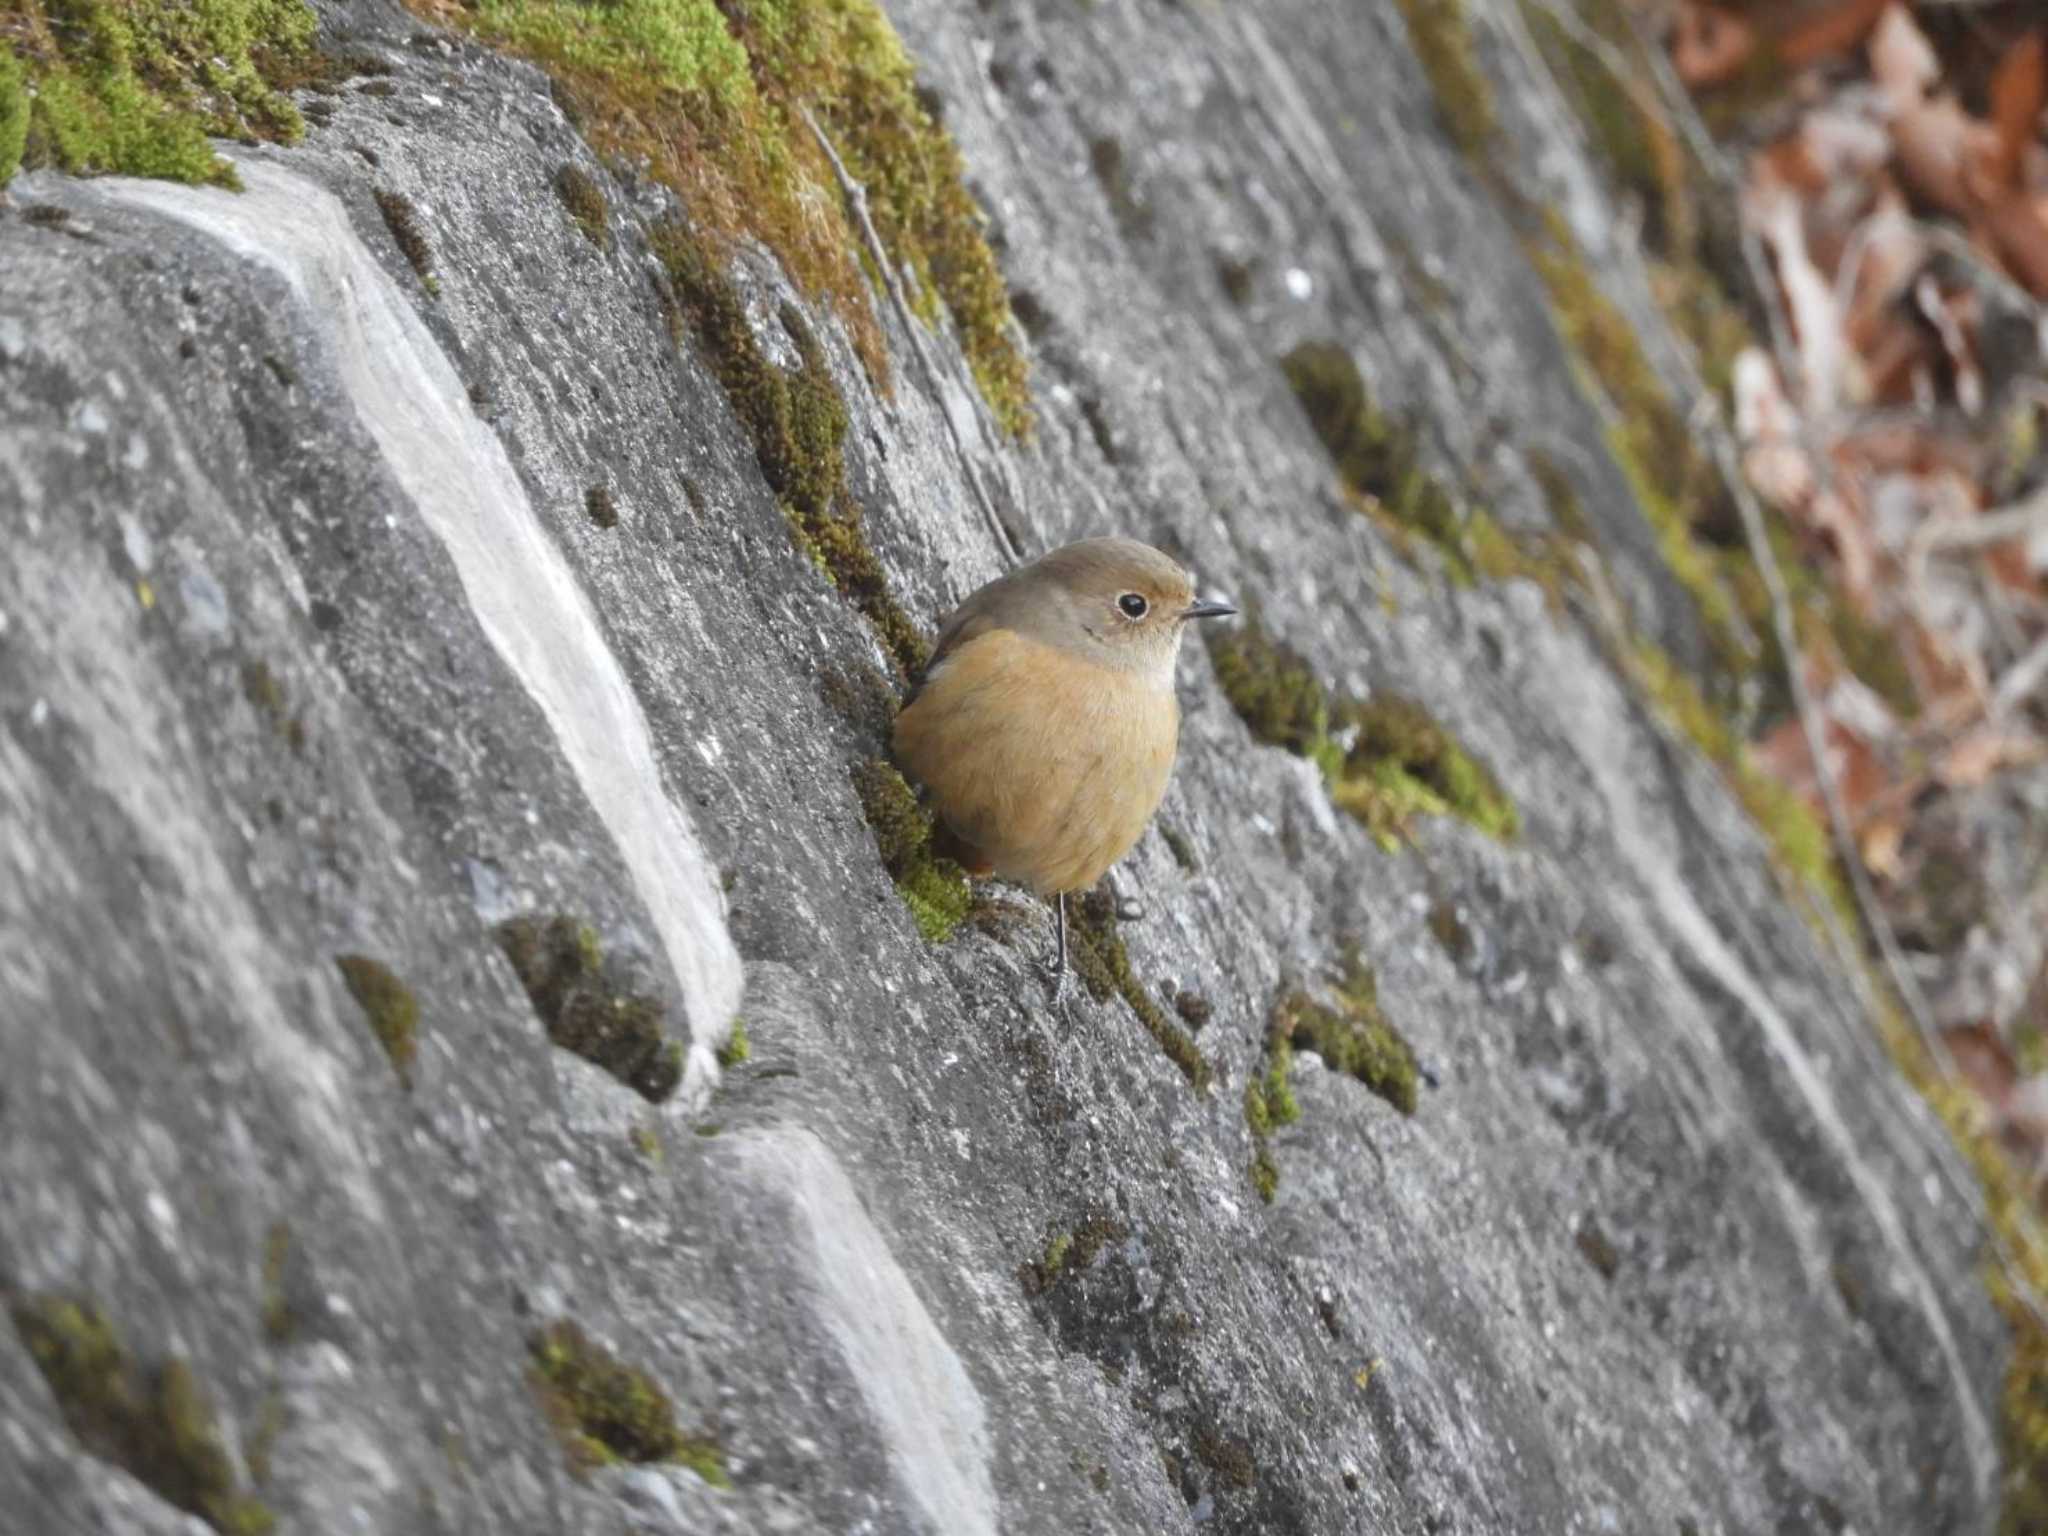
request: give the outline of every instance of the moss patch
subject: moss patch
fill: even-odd
[[[1106,881],[1094,890],[1068,897],[1069,962],[1093,999],[1104,1002],[1113,995],[1121,996],[1129,1005],[1148,1034],[1197,1091],[1206,1091],[1213,1078],[1213,1069],[1191,1036],[1169,1017],[1134,975],[1125,943],[1120,934],[1115,902]]]
[[[430,245],[420,224],[416,209],[410,198],[400,193],[380,188],[373,191],[375,203],[395,242],[430,294],[438,295],[439,283],[434,271]]]
[[[169,0],[0,0],[0,187],[21,167],[49,166],[75,174],[118,173],[235,186],[234,169],[214,152],[208,135],[295,143],[305,131],[300,115],[282,89],[312,56],[315,17],[302,0],[210,0],[200,5]]]
[[[859,233],[842,203],[835,176],[801,117],[812,113],[866,193],[871,218],[895,269],[908,275],[912,307],[929,322],[943,311],[954,325],[983,396],[1005,429],[1023,434],[1031,419],[1025,360],[1014,339],[1006,290],[984,232],[985,218],[966,189],[960,151],[917,91],[910,62],[881,8],[870,0],[754,0],[745,7],[706,0],[486,0],[464,7],[414,0],[415,8],[541,64],[552,76],[586,136],[602,152],[640,161],[681,196],[693,220],[720,249],[742,233],[763,241],[807,295],[831,305],[849,330],[872,376],[886,385],[887,365]]]
[[[1819,890],[1853,932],[1860,923],[1859,915],[1834,859],[1831,840],[1825,826],[1804,799],[1752,761],[1746,743],[1669,657],[1647,642],[1637,642],[1631,661],[1632,674],[1661,714],[1722,769],[1726,781],[1757,826],[1779,867],[1790,877],[1796,891]]]
[[[1395,0],[1405,21],[1412,50],[1432,86],[1438,111],[1459,150],[1478,168],[1486,171],[1499,130],[1491,84],[1479,68],[1465,0]]]
[[[1104,1209],[1089,1210],[1072,1229],[1056,1233],[1048,1239],[1043,1256],[1020,1265],[1019,1280],[1027,1296],[1036,1298],[1053,1289],[1064,1275],[1085,1272],[1105,1246],[1122,1241],[1129,1235],[1129,1227]]]
[[[1343,489],[1406,556],[1418,536],[1441,552],[1447,577],[1457,586],[1519,577],[1535,581],[1556,599],[1578,578],[1576,568],[1553,536],[1510,533],[1485,511],[1466,503],[1421,466],[1420,438],[1410,424],[1388,417],[1377,408],[1349,350],[1335,343],[1311,341],[1300,344],[1282,360],[1282,370],[1336,466]]]
[[[1223,692],[1256,738],[1308,758],[1320,768],[1333,801],[1371,830],[1384,846],[1393,846],[1417,814],[1453,815],[1504,841],[1519,833],[1519,814],[1490,773],[1414,700],[1385,691],[1363,701],[1324,686],[1303,656],[1267,632],[1256,609],[1249,606],[1241,623],[1231,628],[1212,627],[1205,635]]]
[[[751,1055],[751,1045],[744,1020],[735,1018],[724,1043],[717,1049],[716,1058],[721,1069],[729,1070],[747,1061]]]
[[[9,1308],[16,1331],[50,1389],[69,1428],[92,1454],[128,1472],[167,1501],[229,1536],[260,1536],[274,1528],[274,1517],[262,1503],[238,1491],[234,1468],[218,1431],[212,1407],[187,1363],[174,1358],[151,1370],[141,1369],[130,1357],[108,1318],[94,1304],[49,1293],[10,1299]]]
[[[927,943],[943,943],[969,914],[974,901],[965,874],[956,862],[933,853],[934,821],[900,772],[880,758],[854,764],[850,774],[884,866]]]
[[[1417,1104],[1418,1066],[1411,1047],[1386,1019],[1378,1001],[1376,977],[1354,946],[1345,954],[1343,976],[1324,1000],[1304,990],[1289,991],[1277,1001],[1269,1019],[1265,1048],[1258,1072],[1246,1083],[1243,1111],[1255,1145],[1250,1177],[1262,1200],[1271,1201],[1277,1188],[1278,1170],[1269,1145],[1272,1132],[1299,1119],[1300,1111],[1290,1080],[1295,1050],[1315,1050],[1329,1069],[1352,1077],[1405,1114],[1413,1115]]]
[[[883,646],[906,676],[918,673],[929,651],[923,636],[891,594],[882,567],[865,540],[860,509],[846,484],[843,455],[848,415],[821,348],[804,317],[791,305],[782,305],[777,318],[800,358],[795,372],[785,372],[768,358],[754,333],[744,302],[723,268],[689,228],[673,220],[652,231],[652,244],[672,284],[677,306],[750,437],[760,469],[780,499],[799,545],[868,619]]]
[[[619,521],[619,514],[615,500],[607,485],[598,484],[590,487],[586,493],[584,507],[586,518],[599,530],[608,531],[616,527]]]
[[[612,242],[608,200],[594,178],[573,163],[565,163],[557,171],[553,184],[557,197],[588,241],[600,250],[610,250]]]
[[[553,1043],[596,1064],[652,1102],[666,1100],[681,1079],[683,1046],[665,1035],[666,1010],[658,998],[628,990],[609,975],[598,937],[590,926],[565,915],[527,915],[500,924],[493,933],[540,1016]]]
[[[529,1380],[572,1465],[579,1473],[622,1462],[643,1463],[667,1462],[688,1466],[713,1486],[731,1487],[722,1446],[713,1435],[684,1433],[676,1424],[673,1403],[647,1373],[624,1363],[587,1336],[575,1322],[560,1318],[529,1338]]]
[[[410,1090],[412,1082],[411,1070],[416,1056],[419,1015],[418,1003],[412,991],[381,963],[361,954],[338,956],[336,963],[353,997],[403,1085]]]

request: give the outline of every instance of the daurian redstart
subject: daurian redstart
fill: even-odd
[[[1089,888],[1136,843],[1163,796],[1176,757],[1179,712],[1174,690],[1175,666],[1186,621],[1232,615],[1230,603],[1196,599],[1192,578],[1176,561],[1150,546],[1120,537],[1071,542],[974,592],[946,619],[919,685],[896,719],[893,742],[899,763],[927,789],[952,853],[972,875],[996,875],[1055,898],[1059,922],[1058,983],[1064,989],[1066,948],[1064,894]]]

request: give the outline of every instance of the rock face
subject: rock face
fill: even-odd
[[[894,398],[879,395],[828,316],[810,321],[847,406],[846,476],[896,600],[925,626],[1005,564],[978,494],[1025,553],[1110,530],[1171,546],[1346,694],[1416,699],[1515,803],[1514,840],[1425,814],[1392,849],[1339,811],[1311,763],[1249,733],[1198,645],[1183,655],[1183,758],[1161,818],[1121,877],[1146,914],[1117,930],[1142,993],[1198,1022],[1199,1090],[1116,995],[1048,1006],[1044,917],[1018,900],[930,945],[885,876],[849,770],[883,750],[888,655],[800,547],[697,340],[672,340],[645,235],[666,194],[624,182],[585,148],[537,71],[353,0],[322,24],[393,66],[291,149],[232,149],[245,191],[24,175],[0,224],[0,1210],[0,1502],[15,1529],[338,1531],[1384,1532],[1982,1530],[1996,1517],[2001,1354],[1949,1148],[1871,1034],[1848,978],[1782,894],[1762,841],[1719,779],[1616,672],[1590,618],[1525,580],[1458,585],[1349,505],[1277,362],[1304,341],[1336,342],[1511,529],[1545,525],[1530,449],[1566,466],[1621,604],[1681,658],[1699,649],[1500,210],[1449,143],[1392,5],[889,7],[963,154],[1028,335],[1040,424],[1028,445],[1001,437],[944,337],[927,379],[893,316]],[[1256,1138],[1245,1109],[1281,998],[1353,996],[1359,975],[1421,1070],[1412,1116],[1298,1043]],[[1499,42],[1512,17],[1477,13],[1512,153],[1626,288],[1635,279],[1546,91]],[[763,351],[796,366],[774,263],[744,251],[733,276]],[[609,194],[610,245],[585,238],[556,189],[571,164]],[[603,1393],[674,1406],[642,1460]],[[563,1374],[542,1341],[567,1319],[604,1364]]]

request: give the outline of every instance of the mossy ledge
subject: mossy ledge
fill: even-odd
[[[804,294],[830,305],[846,325],[872,377],[887,386],[888,370],[861,238],[841,199],[834,171],[804,121],[815,118],[867,195],[870,216],[894,270],[907,275],[910,304],[928,323],[948,314],[982,393],[997,421],[1012,434],[1028,434],[1032,419],[1026,363],[1016,342],[1007,291],[985,233],[985,217],[966,189],[960,150],[921,97],[901,41],[874,0],[476,0],[468,5],[411,0],[415,11],[536,62],[549,72],[581,130],[599,151],[628,163],[646,162],[718,248],[746,234],[768,246]]]
[[[417,1051],[419,1008],[415,994],[387,967],[367,955],[351,954],[338,957],[336,963],[350,992],[404,1087],[412,1088],[412,1070]]]
[[[274,1528],[274,1517],[261,1502],[239,1491],[234,1467],[220,1436],[211,1404],[188,1364],[175,1357],[148,1371],[133,1362],[107,1316],[91,1301],[49,1293],[9,1297],[9,1310],[17,1333],[48,1386],[68,1426],[90,1453],[128,1472],[175,1507],[196,1516],[226,1536],[261,1536]]]
[[[114,173],[237,186],[233,167],[215,152],[208,136],[295,143],[304,133],[303,119],[284,91],[304,78],[313,53],[315,17],[302,0],[211,0],[205,4],[181,4],[171,0],[7,0],[0,8],[0,187],[5,187],[18,167],[51,167],[74,174]]]
[[[933,852],[934,820],[901,774],[882,759],[868,759],[852,766],[851,778],[884,866],[925,940],[937,944],[949,939],[973,906],[973,895],[960,865]]]
[[[1264,1053],[1259,1069],[1245,1085],[1243,1109],[1255,1145],[1250,1176],[1263,1201],[1272,1201],[1278,1184],[1278,1168],[1271,1155],[1270,1137],[1277,1128],[1297,1122],[1301,1111],[1290,1082],[1295,1050],[1314,1050],[1329,1069],[1352,1077],[1404,1114],[1413,1115],[1417,1102],[1418,1066],[1411,1047],[1385,1017],[1378,1001],[1376,976],[1354,946],[1345,953],[1343,974],[1326,1003],[1305,990],[1291,990],[1277,999],[1269,1019]]]
[[[723,1447],[714,1435],[685,1433],[677,1426],[673,1402],[646,1372],[622,1362],[569,1319],[557,1319],[530,1337],[528,1379],[573,1468],[581,1475],[620,1463],[672,1463],[687,1466],[714,1487],[731,1487]]]
[[[754,332],[744,302],[723,267],[689,227],[672,219],[651,232],[652,245],[673,286],[678,309],[750,437],[759,468],[781,501],[799,546],[871,623],[883,647],[906,677],[920,672],[929,650],[925,639],[889,590],[885,572],[864,538],[861,512],[845,480],[843,449],[848,424],[845,406],[814,333],[795,305],[783,304],[777,320],[798,354],[799,368],[787,374],[768,358]]]
[[[539,1015],[552,1042],[594,1063],[653,1103],[667,1099],[681,1078],[683,1046],[665,1035],[666,1010],[657,998],[627,990],[610,978],[596,931],[567,915],[527,915],[507,920],[493,932]]]
[[[1116,903],[1106,880],[1093,891],[1068,896],[1069,961],[1077,977],[1096,1001],[1105,1001],[1114,995],[1123,997],[1159,1048],[1198,1092],[1206,1092],[1213,1079],[1213,1068],[1191,1036],[1171,1019],[1138,980],[1131,965],[1126,944],[1120,934]]]
[[[1385,848],[1395,846],[1416,814],[1455,815],[1499,840],[1512,840],[1519,832],[1519,813],[1488,771],[1414,700],[1385,691],[1363,701],[1324,686],[1301,654],[1267,632],[1255,606],[1248,606],[1243,622],[1231,628],[1211,628],[1205,635],[1221,687],[1256,739],[1288,749],[1318,765],[1334,802],[1368,828]]]

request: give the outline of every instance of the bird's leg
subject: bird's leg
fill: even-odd
[[[1145,917],[1145,908],[1141,902],[1123,896],[1114,875],[1112,871],[1105,874],[1115,916],[1121,922],[1135,922]]]
[[[1057,937],[1053,999],[1055,1005],[1063,1005],[1068,977],[1067,927],[1063,891],[1055,895]]]

